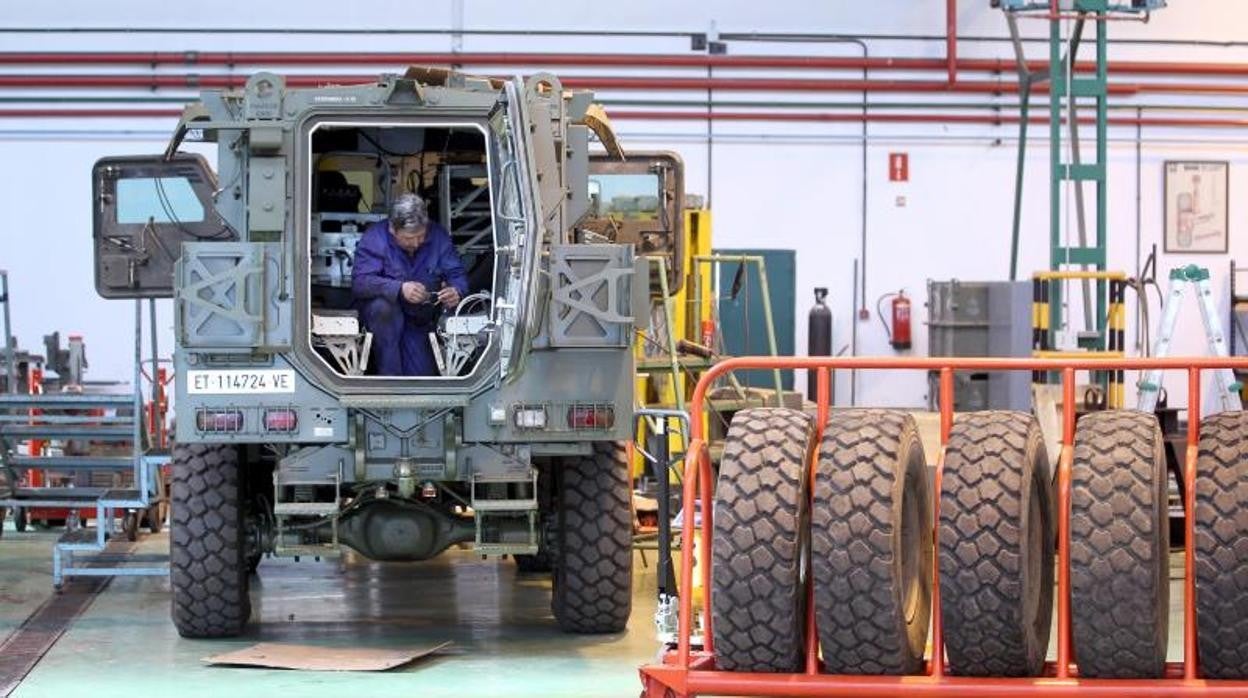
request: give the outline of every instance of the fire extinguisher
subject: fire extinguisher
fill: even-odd
[[[896,350],[901,351],[910,349],[912,345],[911,328],[911,301],[905,296],[904,289],[894,293],[886,293],[877,300],[877,313],[888,337],[890,345]],[[885,319],[881,307],[884,300],[891,297],[891,323]]]

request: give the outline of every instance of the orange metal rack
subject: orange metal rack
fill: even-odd
[[[1155,359],[1102,359],[831,357],[741,357],[722,361],[702,375],[691,400],[693,433],[683,474],[683,511],[692,512],[699,497],[702,515],[698,533],[703,559],[700,570],[705,597],[703,605],[703,649],[695,651],[690,644],[693,621],[692,594],[680,594],[678,648],[665,654],[661,663],[643,666],[640,670],[645,698],[684,698],[700,694],[747,696],[831,696],[840,697],[931,696],[965,698],[984,696],[1248,696],[1248,681],[1201,680],[1197,656],[1194,563],[1195,468],[1199,435],[1202,370],[1221,368],[1248,370],[1248,358],[1178,357]],[[1057,474],[1058,535],[1057,560],[1057,661],[1048,663],[1043,676],[1028,678],[973,678],[947,675],[945,666],[938,579],[933,579],[931,651],[924,674],[907,676],[832,675],[820,673],[813,604],[807,604],[805,669],[803,673],[747,673],[716,670],[711,610],[713,479],[702,419],[706,395],[715,380],[731,372],[746,369],[807,369],[817,371],[817,444],[829,414],[829,371],[874,369],[939,371],[941,453],[935,469],[934,492],[940,492],[945,446],[953,423],[954,371],[1060,371],[1063,391],[1062,445]],[[1185,520],[1183,662],[1168,663],[1164,679],[1081,679],[1072,658],[1069,549],[1071,470],[1075,424],[1075,372],[1082,370],[1145,370],[1154,368],[1187,372],[1189,411],[1185,464]],[[694,524],[682,528],[680,590],[692,589],[694,569]],[[935,496],[933,526],[939,526],[939,498]]]

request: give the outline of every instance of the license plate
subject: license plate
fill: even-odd
[[[186,372],[187,390],[188,394],[256,394],[293,393],[295,389],[295,371],[287,369],[273,369],[269,370],[194,370]]]

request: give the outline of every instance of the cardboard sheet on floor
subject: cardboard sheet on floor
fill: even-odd
[[[433,654],[449,646],[452,642],[445,642],[428,648],[401,649],[342,648],[265,642],[250,647],[205,658],[205,662],[213,665],[242,666],[312,671],[386,671]]]

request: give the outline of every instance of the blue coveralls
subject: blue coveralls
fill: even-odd
[[[421,305],[410,304],[401,297],[401,285],[407,281],[420,282],[433,295],[445,285],[456,287],[462,297],[467,295],[468,285],[466,272],[446,229],[430,220],[425,240],[411,255],[400,248],[390,231],[388,221],[382,220],[369,226],[357,244],[353,274],[353,296],[364,325],[373,335],[372,351],[376,359],[377,374],[387,376],[432,376],[438,373],[429,338],[436,316],[436,299]]]

